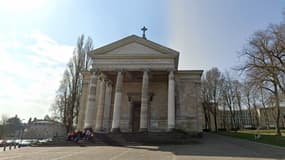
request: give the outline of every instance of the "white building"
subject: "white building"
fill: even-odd
[[[60,123],[55,121],[49,120],[37,120],[29,123],[24,131],[23,138],[34,139],[41,139],[57,137],[66,136],[66,130],[64,126]]]

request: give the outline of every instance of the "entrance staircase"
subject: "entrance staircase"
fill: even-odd
[[[94,135],[93,140],[88,141],[84,140],[80,140],[76,143],[71,141],[67,141],[66,138],[58,138],[53,141],[46,144],[39,145],[42,146],[107,146],[127,146],[148,145],[154,145],[175,144],[187,144],[200,143],[200,139],[198,137],[194,137],[185,133],[181,132],[141,132],[143,133],[137,132],[139,133],[94,133]]]
[[[173,144],[184,144],[195,143],[199,143],[199,138],[185,133],[179,132],[143,132],[141,133],[95,133],[94,141],[101,141],[108,145],[122,146],[131,145],[154,145]]]

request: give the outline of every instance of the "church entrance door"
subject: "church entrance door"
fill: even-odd
[[[133,102],[132,117],[132,132],[137,132],[139,131],[140,123],[140,116],[141,102],[139,101],[135,101],[137,102]]]

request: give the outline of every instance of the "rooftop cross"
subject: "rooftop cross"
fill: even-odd
[[[147,30],[147,29],[144,25],[143,28],[140,29],[144,32],[143,33],[142,37],[145,39],[146,39],[145,33]]]

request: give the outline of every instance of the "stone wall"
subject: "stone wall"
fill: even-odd
[[[202,108],[199,94],[200,94],[201,85],[200,81],[201,77],[201,71],[178,71],[176,75],[176,124],[176,128],[179,129],[189,132],[202,132]]]

